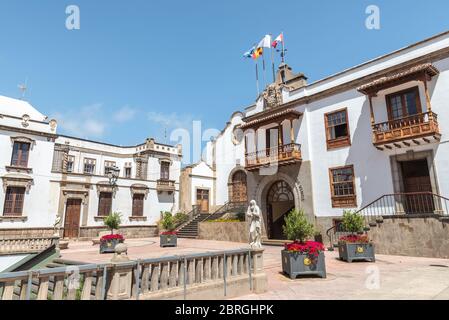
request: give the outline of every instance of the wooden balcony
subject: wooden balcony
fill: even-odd
[[[289,165],[294,164],[302,161],[301,152],[301,145],[299,144],[292,143],[278,146],[268,149],[260,150],[256,152],[246,154],[246,169],[250,171],[258,169],[261,167],[271,166],[280,165],[278,166]]]
[[[157,179],[157,184],[156,188],[158,193],[165,192],[171,193],[175,191],[176,190],[175,186],[175,182],[174,180],[160,179],[158,181]]]
[[[426,112],[398,119],[376,124],[373,125],[373,144],[380,150],[407,147],[435,142],[440,140],[440,133],[436,114],[432,112]]]

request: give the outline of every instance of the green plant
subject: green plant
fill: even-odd
[[[190,216],[188,214],[181,212],[177,212],[174,217],[174,223],[177,227],[178,226],[186,222],[190,219]]]
[[[303,210],[292,209],[285,218],[285,224],[283,227],[283,231],[285,235],[289,240],[298,241],[303,244],[305,240],[310,237],[314,235],[314,227],[312,223],[308,222]]]
[[[362,215],[354,211],[349,210],[345,210],[343,213],[342,225],[343,229],[347,232],[355,233],[362,232],[364,227],[364,219]]]
[[[175,224],[173,216],[171,212],[162,212],[162,219],[160,223],[160,227],[161,226],[163,230],[172,231],[175,229]]]
[[[113,234],[113,231],[118,229],[121,223],[121,214],[118,212],[114,212],[107,216],[104,220],[104,225],[109,229],[111,230],[111,234]]]

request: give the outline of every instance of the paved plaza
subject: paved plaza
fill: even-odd
[[[268,278],[268,291],[262,294],[252,294],[237,298],[237,300],[278,299],[297,299],[301,300],[314,299],[420,299],[449,299],[449,260],[441,259],[378,255],[376,263],[366,263],[360,262],[348,263],[339,261],[337,252],[326,252],[327,278],[300,278],[292,280],[282,274],[280,252],[283,247],[265,246],[264,261],[264,268]],[[221,241],[178,239],[178,248],[159,248],[159,238],[146,238],[125,240],[128,246],[128,255],[131,260],[166,256],[244,248],[248,248],[247,244]],[[70,242],[69,249],[62,251],[62,258],[89,263],[99,263],[108,262],[113,254],[99,254],[97,245],[93,247],[92,242]]]

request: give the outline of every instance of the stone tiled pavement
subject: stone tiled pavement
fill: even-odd
[[[276,299],[324,299],[328,300],[339,299],[429,299],[449,299],[449,260],[441,259],[378,255],[376,257],[376,263],[367,263],[359,262],[347,263],[336,260],[338,252],[326,252],[327,279],[313,278],[300,278],[292,280],[282,274],[281,270],[280,247],[265,246],[264,265],[268,280],[268,291],[262,294],[252,294],[240,297],[236,300],[261,299],[271,300]],[[178,239],[178,248],[159,248],[159,238],[150,238],[146,239],[130,239],[126,241],[128,248],[129,259],[147,258],[171,255],[242,248],[248,248],[247,244],[228,242],[202,240]],[[62,251],[62,258],[92,263],[108,262],[112,256],[111,254],[102,255],[98,254],[98,246],[93,246],[88,242],[71,242],[69,248]],[[376,288],[376,281],[370,282],[379,273],[379,286]]]

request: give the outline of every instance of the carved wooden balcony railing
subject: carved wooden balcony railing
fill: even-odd
[[[407,147],[409,143],[403,141],[410,140],[416,144],[420,144],[419,139],[429,143],[431,141],[425,137],[432,137],[432,140],[439,140],[440,135],[438,126],[437,115],[432,112],[426,112],[398,119],[376,124],[373,125],[373,142],[375,146],[380,146],[386,144],[393,144],[399,147],[401,146],[396,142],[403,142]]]
[[[260,150],[256,152],[246,154],[246,169],[250,171],[255,170],[259,168],[264,166],[283,165],[288,165],[303,161],[302,160],[301,153],[301,144],[289,143],[291,144],[282,145],[268,149]]]
[[[174,192],[176,188],[175,187],[175,182],[174,180],[160,179],[158,180],[157,181],[157,187],[156,187],[158,192]]]

